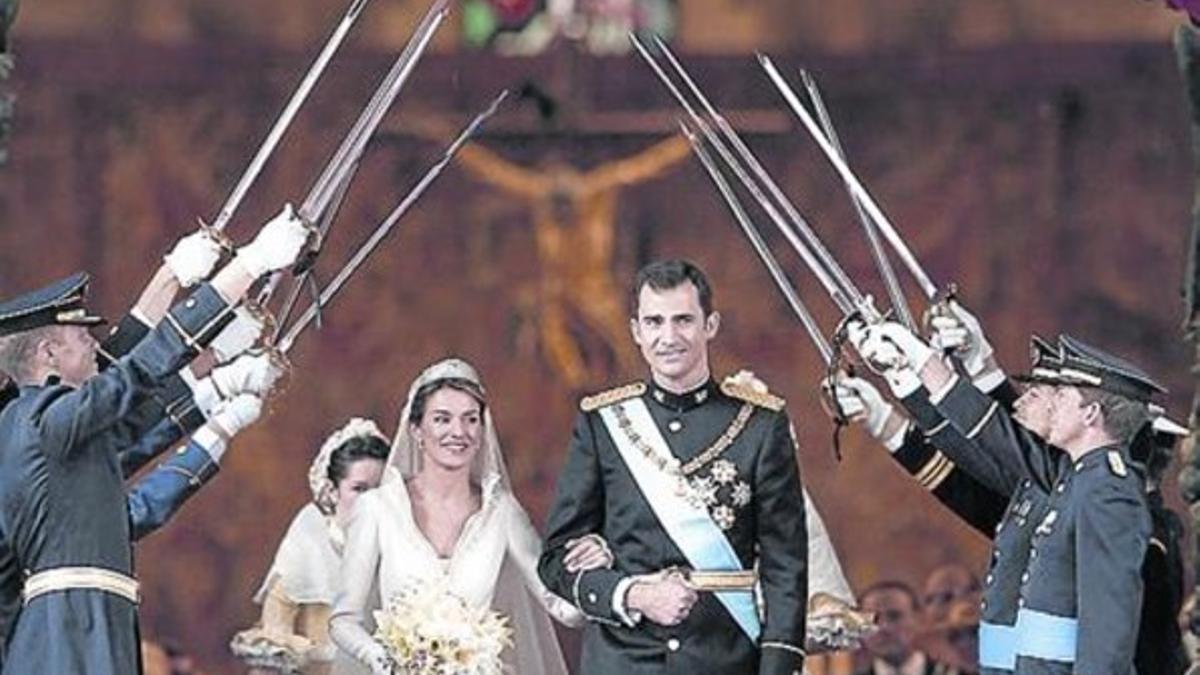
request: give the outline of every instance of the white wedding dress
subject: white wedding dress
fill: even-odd
[[[485,412],[483,444],[471,473],[482,494],[480,510],[468,518],[449,558],[440,557],[415,523],[406,483],[419,461],[407,427],[414,392],[425,383],[454,376],[478,383],[478,377],[467,363],[453,359],[430,366],[412,385],[381,487],[360,496],[348,529],[341,570],[341,584],[330,623],[332,639],[343,651],[333,669],[334,675],[371,672],[366,665],[380,649],[371,635],[371,611],[380,607],[383,600],[414,583],[446,580],[447,586],[473,607],[491,607],[509,619],[515,644],[503,654],[507,672],[525,675],[563,675],[567,672],[549,616],[569,626],[581,626],[585,618],[577,609],[545,588],[537,574],[537,563],[542,549],[541,538],[511,492],[490,413]]]

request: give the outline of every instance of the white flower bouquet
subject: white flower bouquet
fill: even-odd
[[[452,592],[445,582],[418,581],[413,583],[387,601],[383,609],[374,613],[377,628],[373,637],[386,649],[395,672],[407,675],[502,675],[501,652],[512,643],[512,631],[507,618],[489,608],[474,608]]]

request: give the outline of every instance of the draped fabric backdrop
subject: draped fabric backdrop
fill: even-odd
[[[823,366],[694,160],[688,158],[614,191],[608,207],[549,198],[541,203],[498,187],[478,171],[454,164],[326,313],[324,330],[306,335],[293,352],[294,374],[264,420],[237,439],[219,476],[169,526],[138,546],[144,635],[181,644],[213,672],[234,672],[226,641],[258,616],[250,599],[291,516],[307,499],[307,463],[327,433],[355,414],[373,417],[390,432],[409,381],[429,362],[452,353],[475,362],[487,383],[518,496],[539,523],[547,512],[579,395],[643,376],[619,309],[633,271],[651,259],[677,255],[698,261],[711,275],[724,321],[714,348],[718,375],[749,366],[787,400],[799,434],[802,469],[855,586],[895,577],[918,584],[934,565],[954,560],[982,568],[988,543],[939,510],[859,429],[845,431],[840,464],[831,455],[831,425],[816,396]],[[941,17],[951,3],[905,3],[856,34],[850,8],[824,32],[818,3],[774,3],[730,20],[742,42],[726,44],[695,14],[683,14],[683,51],[710,52],[686,59],[853,276],[878,295],[882,291],[841,185],[813,145],[793,123],[749,54],[758,32],[790,74],[802,65],[816,72],[853,165],[938,280],[958,283],[964,303],[978,312],[1009,370],[1025,368],[1028,334],[1070,332],[1143,363],[1170,386],[1172,410],[1182,416],[1192,388],[1179,335],[1179,293],[1192,184],[1184,103],[1166,36],[1171,17],[1142,3],[1059,24],[1102,40],[1037,41],[1047,25],[1012,21],[1014,41],[991,40],[979,20]],[[214,214],[316,47],[276,42],[179,38],[170,19],[129,1],[125,41],[74,27],[76,15],[29,8],[32,36],[19,40],[15,85],[19,100],[9,165],[0,170],[0,297],[82,268],[93,272],[95,305],[114,318],[127,308],[170,242]],[[318,267],[327,278],[437,156],[452,130],[503,86],[533,83],[561,106],[555,122],[546,125],[528,98],[510,105],[479,143],[512,165],[560,178],[633,156],[673,133],[675,108],[644,66],[630,57],[592,58],[563,47],[532,59],[506,59],[443,48],[423,62],[364,163]],[[333,64],[229,231],[241,242],[285,200],[299,201],[380,77],[420,6],[378,7],[391,22],[366,22],[366,38]],[[773,232],[767,235],[826,328],[837,320],[817,286]],[[911,46],[864,54],[881,21],[896,26]],[[319,40],[338,3],[324,3],[293,32]],[[1154,15],[1125,34],[1104,31],[1103,16]],[[557,355],[565,349],[582,361],[582,378],[568,378]],[[825,39],[791,44],[777,21]],[[921,12],[927,13],[932,50],[919,48]],[[583,297],[607,304],[608,313],[589,311]],[[142,39],[155,26],[164,26],[161,40]]]

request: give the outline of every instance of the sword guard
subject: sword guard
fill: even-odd
[[[922,326],[926,336],[930,336],[932,332],[932,319],[943,317],[954,317],[949,308],[949,302],[957,300],[958,295],[956,284],[950,283],[945,286],[931,299],[931,303],[922,317]],[[947,350],[945,355],[950,355],[953,350]]]
[[[245,299],[242,304],[243,308],[256,320],[260,322],[263,327],[260,338],[261,341],[262,336],[273,335],[277,327],[277,321],[274,315],[267,309],[251,299]]]
[[[199,229],[203,231],[217,243],[220,248],[225,254],[232,255],[235,253],[235,246],[231,238],[222,231],[215,228],[208,224],[201,218],[197,216],[197,224]]]
[[[291,363],[287,356],[274,345],[264,347],[264,351],[268,356],[272,364],[280,371],[280,375],[265,397],[266,401],[273,402],[284,395],[290,387],[291,383],[293,368]]]
[[[323,246],[324,240],[324,235],[321,230],[308,224],[308,228],[311,232],[310,236],[311,238],[309,245],[300,255],[291,270],[293,275],[298,276],[305,273],[311,269],[315,262]]]

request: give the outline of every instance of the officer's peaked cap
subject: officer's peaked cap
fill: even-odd
[[[41,288],[24,294],[0,304],[0,337],[52,325],[96,325],[104,322],[103,318],[89,313],[84,304],[90,277],[85,273],[80,272]]]

